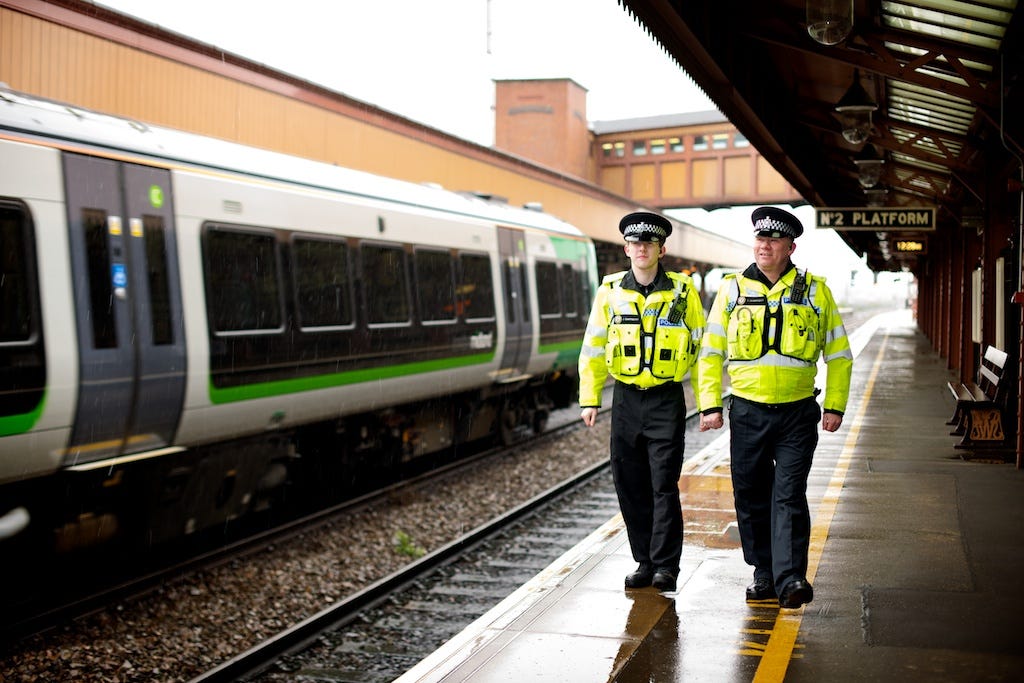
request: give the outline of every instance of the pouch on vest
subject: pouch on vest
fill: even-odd
[[[812,308],[808,306],[803,306],[783,304],[784,320],[781,342],[781,352],[785,355],[808,361],[816,360],[819,349],[819,345],[817,337],[817,316]]]
[[[651,374],[658,378],[680,381],[692,363],[691,334],[685,325],[675,326],[664,326],[660,325],[656,328],[654,350],[651,366]]]
[[[641,342],[641,333],[640,316],[628,315],[616,315],[608,328],[608,340],[605,346],[605,359],[608,370],[612,375],[632,376],[640,374],[641,362],[640,346]]]
[[[749,307],[736,307],[730,316],[727,333],[729,358],[740,360],[751,360],[759,358],[763,355],[763,330],[765,307],[764,305]]]

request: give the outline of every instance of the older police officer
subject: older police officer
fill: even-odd
[[[825,280],[796,267],[790,259],[803,228],[796,216],[776,207],[760,207],[751,214],[755,234],[754,261],[743,273],[725,276],[711,309],[698,365],[702,430],[722,428],[722,369],[727,359],[733,397],[730,410],[731,471],[737,519],[745,561],[754,567],[754,581],[746,590],[747,599],[778,598],[781,608],[797,608],[813,599],[813,589],[807,578],[810,518],[806,495],[807,480],[818,439],[818,418],[824,430],[832,433],[840,427],[848,398],[853,356],[840,314]],[[827,371],[822,412],[816,400],[815,380],[819,355],[823,355]]]
[[[625,240],[624,250],[630,261],[631,269],[606,276],[597,293],[589,319],[579,361],[581,418],[588,427],[595,423],[603,387],[609,374],[615,379],[610,444],[611,470],[633,557],[638,563],[637,569],[625,577],[625,588],[655,587],[666,591],[675,590],[682,549],[682,514],[678,485],[683,459],[685,416],[685,401],[681,382],[695,360],[706,322],[701,299],[688,274],[666,272],[659,262],[666,253],[665,241],[672,231],[672,224],[661,215],[637,211],[622,218],[618,227]]]

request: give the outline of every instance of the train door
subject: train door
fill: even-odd
[[[161,448],[170,444],[179,421],[185,383],[186,357],[169,171],[74,154],[64,154],[64,167],[80,369],[77,409],[65,464],[72,466]]]
[[[529,358],[533,332],[526,264],[525,235],[523,230],[499,227],[498,232],[500,253],[502,264],[503,289],[505,293],[506,324],[506,334],[499,372],[498,381],[513,381],[523,378]]]

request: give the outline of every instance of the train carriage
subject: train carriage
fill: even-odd
[[[492,198],[399,181],[90,112],[8,91],[0,91],[0,516],[0,536],[48,538],[60,549],[72,549],[123,536],[161,543],[266,507],[286,487],[341,484],[363,468],[385,469],[467,442],[496,435],[509,442],[523,428],[542,429],[549,411],[574,399],[576,358],[597,276],[593,244],[579,230],[533,207],[514,207]]]

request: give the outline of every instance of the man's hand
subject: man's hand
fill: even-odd
[[[588,407],[582,409],[581,417],[586,426],[591,427],[595,424],[598,411],[598,409],[593,407]]]
[[[710,429],[719,429],[723,427],[724,423],[724,419],[721,411],[700,416],[700,422],[699,427],[700,431],[707,431]]]
[[[826,413],[828,412],[822,414],[822,428],[828,432],[836,432],[840,427],[843,420],[843,416],[833,413]]]

